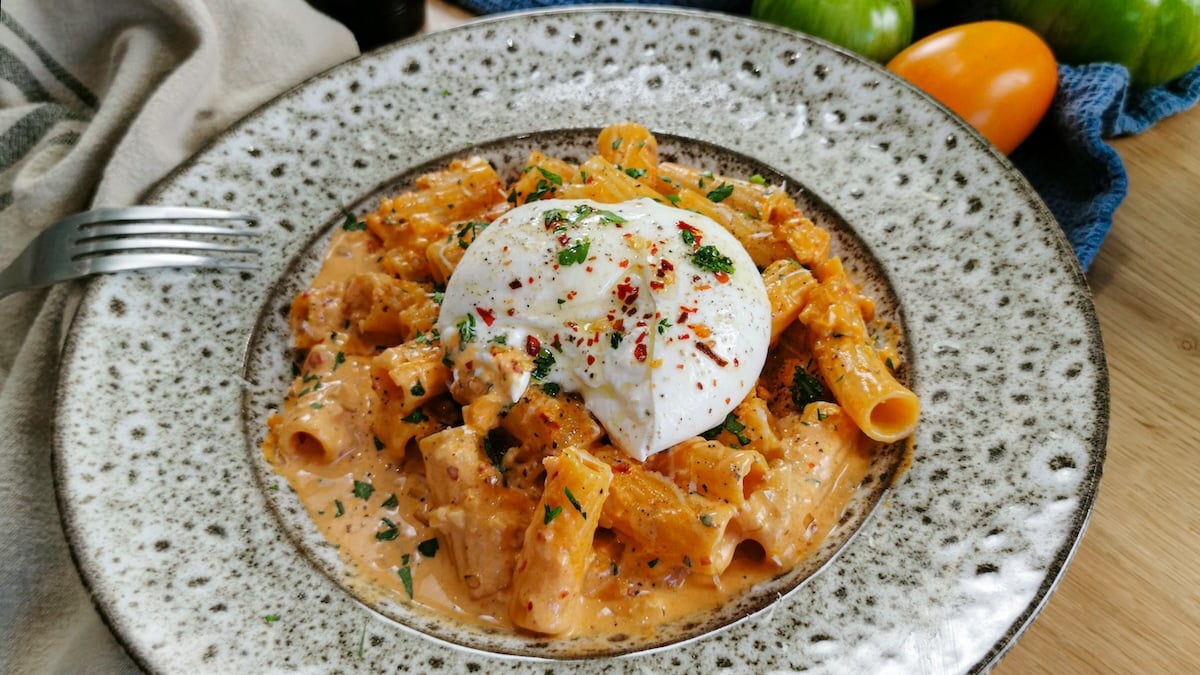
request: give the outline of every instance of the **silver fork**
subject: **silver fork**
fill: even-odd
[[[258,267],[252,260],[260,251],[250,247],[204,240],[196,237],[230,236],[247,237],[257,236],[258,216],[224,210],[190,207],[134,206],[123,208],[101,208],[71,215],[55,223],[39,234],[0,275],[0,298],[21,290],[41,287],[94,274],[163,267],[194,267],[224,269],[252,269]]]

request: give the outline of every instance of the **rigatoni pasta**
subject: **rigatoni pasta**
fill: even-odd
[[[659,160],[656,137],[639,125],[623,122],[600,131],[595,155],[577,165],[533,149],[522,172],[507,185],[484,159],[467,157],[420,178],[413,190],[384,199],[374,212],[350,218],[335,234],[324,265],[311,286],[295,298],[288,318],[302,359],[278,414],[269,419],[263,455],[295,488],[316,522],[350,560],[397,596],[488,627],[546,636],[615,635],[653,631],[653,626],[714,605],[801,562],[836,524],[878,445],[911,435],[919,413],[919,400],[896,378],[897,352],[874,328],[874,306],[830,253],[830,234],[807,219],[784,190],[760,179],[734,178]],[[518,205],[552,198],[614,203],[645,198],[711,217],[735,237],[758,267],[770,307],[770,353],[755,386],[715,427],[639,462],[621,451],[577,393],[536,377],[524,386],[521,376],[543,367],[556,345],[488,343],[462,368],[450,358],[491,315],[487,309],[462,318],[453,336],[438,333],[440,295],[475,240],[497,218]],[[623,316],[587,330],[619,348]],[[659,333],[690,316],[686,306],[656,319]],[[497,283],[522,284],[497,272]]]

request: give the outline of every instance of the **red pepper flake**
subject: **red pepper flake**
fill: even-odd
[[[615,463],[611,465],[612,472],[620,474],[625,474],[629,473],[631,469],[630,469],[629,465],[622,463]]]
[[[642,343],[635,344],[634,355],[637,361],[641,362],[645,361],[648,355],[648,349],[646,344]]]
[[[723,284],[729,282],[729,277],[727,273],[720,271],[718,271],[713,273],[718,282]]]
[[[683,235],[685,242],[692,246],[693,249],[699,248],[703,236],[700,230],[693,226],[683,221],[677,222],[677,228],[682,231],[689,233],[690,235]]]
[[[508,285],[510,289],[516,290],[523,286],[522,282],[518,279],[513,279]]]
[[[477,313],[488,327],[492,326],[495,319],[494,314],[492,310],[476,307],[476,311]]]
[[[594,355],[590,354],[588,354],[586,358],[587,365],[590,366],[594,364],[595,360],[595,359]]]
[[[627,259],[623,259],[618,263],[619,267],[623,268],[627,268],[631,262]]]
[[[640,292],[639,288],[628,282],[630,278],[626,277],[626,282],[617,285],[617,297],[625,304],[631,304],[636,301]]]
[[[701,341],[693,343],[696,349],[706,356],[711,359],[720,367],[724,367],[728,365],[728,361],[722,357],[718,355],[712,350],[711,346],[706,343]]]
[[[525,349],[527,354],[532,357],[536,357],[541,349],[541,343],[535,336],[529,335],[526,339]]]

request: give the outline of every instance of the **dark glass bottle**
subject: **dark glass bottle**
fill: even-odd
[[[421,29],[425,19],[425,0],[308,0],[313,7],[347,26],[355,36],[361,51],[365,52],[416,33]]]

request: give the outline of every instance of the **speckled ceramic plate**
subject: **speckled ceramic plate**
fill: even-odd
[[[1107,380],[1099,332],[1083,276],[1052,217],[1013,167],[953,115],[875,66],[820,42],[746,20],[677,10],[593,8],[502,16],[403,43],[345,64],[291,91],[238,124],[157,187],[146,201],[232,207],[262,213],[268,252],[263,270],[253,274],[165,271],[93,280],[70,333],[60,385],[55,460],[64,523],[79,567],[104,617],[135,660],[152,671],[685,672],[713,669],[895,673],[981,671],[997,660],[1047,600],[1083,532],[1101,472],[1107,423]],[[312,273],[326,234],[343,207],[364,204],[432,163],[475,151],[509,163],[533,146],[585,155],[590,131],[625,118],[647,125],[680,158],[721,167],[777,172],[818,219],[839,232],[838,247],[906,330],[909,379],[925,403],[911,467],[892,482],[902,453],[886,451],[842,529],[811,564],[719,613],[670,630],[662,640],[607,648],[621,657],[594,657],[550,644],[462,630],[370,594],[322,543],[283,481],[265,468],[257,452],[263,418],[287,379],[286,341],[278,311]]]

